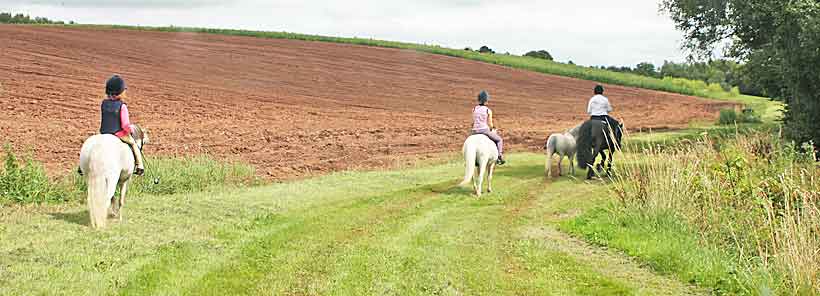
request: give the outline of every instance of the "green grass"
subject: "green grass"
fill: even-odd
[[[611,84],[656,90],[716,99],[730,99],[734,100],[747,98],[734,91],[726,91],[717,84],[710,84],[700,81],[669,77],[661,79],[633,74],[616,72],[562,63],[536,58],[521,56],[501,54],[486,54],[458,49],[447,48],[436,45],[419,44],[363,38],[336,37],[283,32],[184,27],[171,26],[167,27],[133,26],[117,25],[62,25],[69,28],[96,29],[119,29],[166,32],[188,32],[250,37],[328,42],[360,45],[414,50],[427,53],[451,56],[527,70],[548,74],[571,77]]]
[[[672,214],[666,214],[654,216],[643,216],[639,213],[609,212],[615,209],[602,207],[590,211],[574,220],[565,221],[561,226],[561,230],[571,233],[600,246],[622,250],[628,255],[638,258],[653,269],[663,274],[675,275],[682,281],[710,288],[716,294],[757,294],[764,291],[746,291],[744,280],[736,273],[739,268],[735,255],[713,246],[703,244],[700,237]]]
[[[510,154],[509,164],[498,169],[494,183],[496,191],[477,200],[467,189],[453,187],[463,173],[460,161],[400,171],[346,172],[301,181],[241,189],[167,195],[146,195],[130,199],[125,208],[126,221],[101,231],[90,230],[84,205],[74,204],[11,209],[0,215],[0,294],[144,294],[231,295],[249,294],[394,295],[660,295],[690,293],[690,286],[656,275],[619,255],[574,240],[556,230],[557,224],[602,201],[605,187],[568,178],[544,181],[541,154]]]
[[[598,245],[621,250],[660,272],[672,275],[683,281],[711,289],[715,294],[772,295],[820,295],[817,277],[819,264],[816,254],[820,241],[816,231],[820,223],[817,180],[818,176],[812,152],[801,152],[788,142],[784,142],[760,126],[752,126],[735,134],[702,136],[692,140],[670,145],[663,150],[651,148],[640,154],[624,155],[607,202],[597,208],[561,224],[561,229]],[[662,136],[646,139],[650,146],[656,146],[664,140]]]
[[[258,183],[253,167],[242,163],[220,162],[205,155],[195,157],[169,157],[147,158],[147,171],[143,177],[134,176],[129,186],[129,196],[139,196],[145,194],[170,194],[201,191],[217,187],[254,185]],[[3,158],[3,165],[0,169],[0,207],[16,204],[35,204],[85,201],[86,179],[74,173],[67,176],[49,177],[41,164],[28,155],[20,159],[17,153],[7,146]]]

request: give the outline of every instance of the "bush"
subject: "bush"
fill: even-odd
[[[478,52],[483,53],[487,53],[494,54],[495,52],[495,51],[491,49],[487,46],[481,46],[478,51]]]
[[[223,163],[206,156],[196,157],[147,159],[147,168],[145,176],[133,178],[128,189],[129,195],[186,193],[206,190],[214,187],[240,185],[254,185],[259,183],[255,176],[255,172],[252,166],[239,163]],[[5,149],[6,153],[0,173],[0,206],[13,203],[22,204],[84,200],[86,189],[86,179],[73,172],[62,179],[48,177],[42,165],[29,156],[20,161],[8,144]]]
[[[744,108],[739,115],[734,108],[720,110],[720,114],[718,123],[722,125],[732,124],[739,123],[758,123],[763,122],[753,109],[749,108]]]
[[[48,177],[43,167],[29,156],[20,161],[12,150],[10,146],[6,144],[5,151],[4,165],[0,171],[0,205],[11,203],[35,203],[67,201],[78,195],[76,191],[64,182],[59,182]]]
[[[718,123],[722,125],[730,124],[734,124],[737,123],[738,119],[737,112],[733,109],[721,109],[720,112],[719,119]]]
[[[684,230],[700,238],[705,245],[725,251],[725,257],[735,262],[735,268],[714,274],[705,284],[732,294],[773,294],[795,295],[820,293],[820,258],[817,254],[820,245],[820,183],[820,172],[816,167],[811,147],[800,148],[769,131],[718,142],[707,136],[674,149],[658,152],[652,150],[633,156],[617,168],[613,188],[616,198],[610,212],[615,218],[630,217],[640,220],[635,225],[642,225],[657,217],[671,216],[685,226]],[[697,258],[673,264],[671,269],[683,276],[689,277],[691,272],[702,272],[700,267],[692,268],[689,264],[704,264]],[[657,259],[677,256],[684,251],[670,248],[650,254]]]
[[[553,60],[553,58],[549,52],[545,50],[540,50],[538,51],[533,51],[527,52],[524,56],[536,58],[543,59],[551,61]]]

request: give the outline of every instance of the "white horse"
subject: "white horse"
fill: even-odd
[[[93,228],[105,228],[108,214],[117,219],[122,220],[122,209],[124,205],[127,187],[135,168],[135,160],[130,146],[124,143],[116,136],[108,134],[99,134],[90,137],[83,143],[80,154],[80,171],[87,179],[87,201],[89,209],[90,223]],[[149,141],[147,135],[139,126],[134,125],[132,136],[140,148]],[[115,193],[118,186],[120,190],[120,197],[116,198]]]
[[[551,177],[551,167],[553,155],[558,154],[559,155],[558,168],[558,175],[562,176],[562,161],[565,156],[567,156],[569,160],[570,173],[574,175],[574,169],[573,160],[577,150],[576,141],[577,137],[578,137],[581,125],[579,125],[562,133],[551,134],[545,143],[544,148],[546,151],[545,174],[547,177]]]
[[[485,135],[479,134],[468,136],[464,143],[463,148],[463,153],[465,161],[465,175],[463,180],[458,186],[466,186],[473,179],[473,188],[477,196],[481,197],[483,180],[486,173],[487,179],[487,192],[492,192],[491,182],[498,155],[497,145],[489,138]],[[474,176],[476,167],[479,167],[478,177]]]

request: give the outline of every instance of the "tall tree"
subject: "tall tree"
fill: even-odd
[[[729,40],[728,55],[746,62],[746,66],[756,85],[762,87],[769,96],[784,101],[787,106],[784,119],[787,135],[799,142],[814,141],[816,146],[820,141],[820,66],[820,1],[816,0],[662,0],[661,8],[667,11],[685,37],[685,47],[691,50],[695,57],[705,57],[710,55],[717,46]]]

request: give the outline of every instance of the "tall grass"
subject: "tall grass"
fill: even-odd
[[[221,162],[206,156],[194,157],[164,157],[147,159],[148,167],[144,176],[133,177],[128,189],[128,195],[186,193],[206,190],[210,188],[224,186],[249,185],[259,182],[252,166],[235,162]],[[7,145],[0,173],[0,206],[11,204],[32,204],[74,201],[84,201],[86,189],[86,178],[74,174],[58,178],[49,177],[41,164],[29,156],[20,160],[15,152]]]
[[[715,142],[707,136],[679,148],[659,150],[648,149],[642,154],[634,154],[619,167],[614,178],[613,190],[617,199],[613,207],[612,215],[645,222],[663,220],[680,221],[681,229],[698,236],[708,246],[713,246],[733,261],[737,269],[730,268],[724,273],[715,273],[712,279],[703,282],[730,293],[763,294],[771,292],[784,295],[807,294],[820,294],[820,184],[820,175],[811,146],[798,147],[782,140],[772,132],[746,135],[739,135],[733,140],[723,143]],[[697,259],[684,259],[667,268],[680,274],[698,271]],[[669,249],[669,257],[680,252]]]
[[[48,177],[42,165],[34,160],[30,155],[20,160],[8,144],[4,148],[5,156],[3,159],[3,165],[0,169],[0,207],[5,204],[16,203],[36,203],[66,201],[71,199],[78,194],[74,189],[65,182],[60,182]]]
[[[502,54],[485,54],[466,50],[447,48],[436,45],[419,44],[363,38],[334,37],[284,32],[276,32],[224,29],[183,27],[172,26],[167,27],[134,26],[112,25],[69,25],[68,27],[136,30],[168,32],[188,32],[266,38],[329,42],[391,48],[408,49],[422,52],[463,58],[548,74],[571,77],[611,84],[635,87],[669,92],[718,99],[725,99],[741,97],[737,88],[727,91],[718,84],[708,84],[702,81],[668,77],[661,79],[626,73],[616,72],[556,62],[543,59],[521,56]]]

